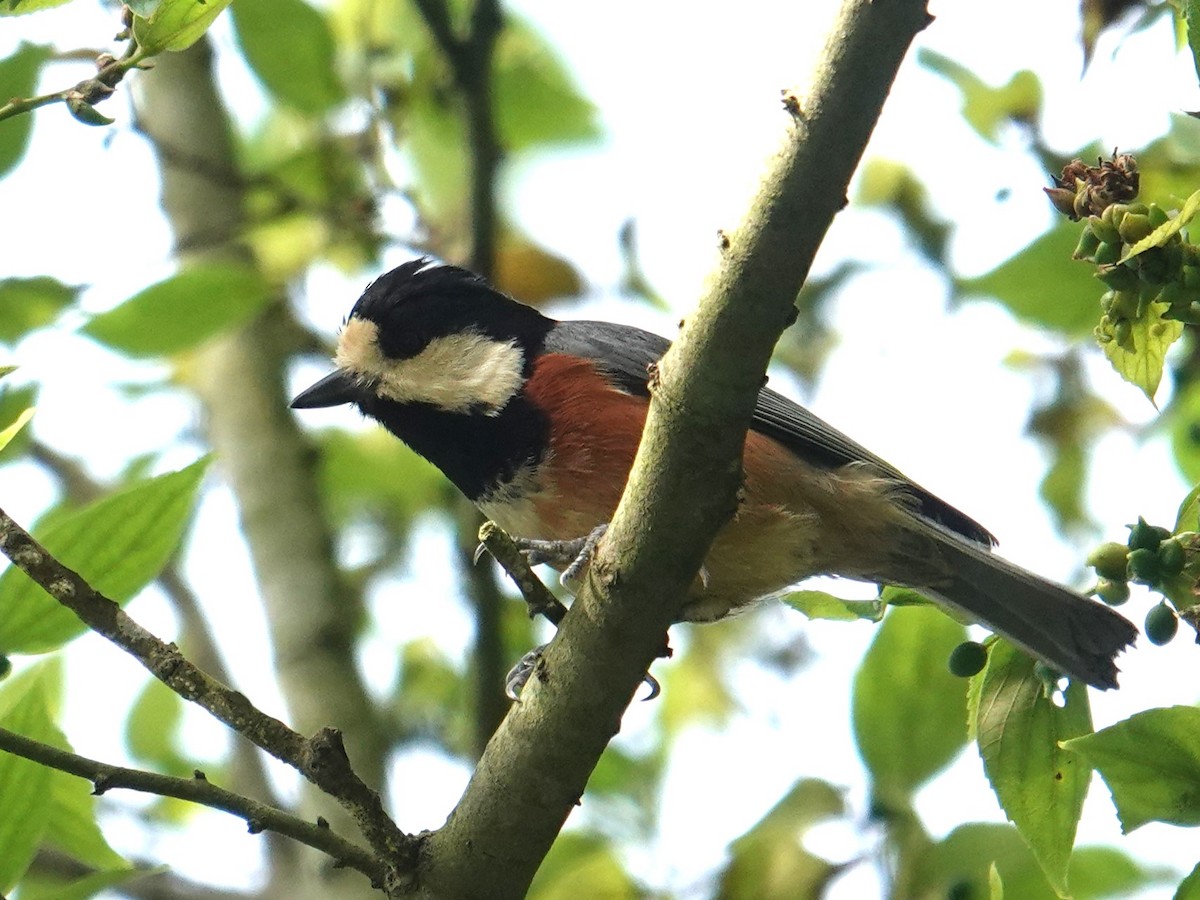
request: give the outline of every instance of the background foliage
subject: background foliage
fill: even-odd
[[[710,242],[722,219],[711,212],[671,231],[588,225],[590,193],[555,174],[564,159],[590,158],[598,170],[623,162],[606,140],[605,119],[622,115],[589,95],[530,7],[490,24],[451,3],[444,24],[459,34],[493,34],[495,45],[452,52],[428,4],[399,0],[276,1],[132,3],[135,54],[108,42],[121,17],[113,7],[7,0],[0,97],[32,101],[0,110],[0,200],[10,224],[61,250],[53,268],[6,252],[0,287],[0,337],[21,369],[0,381],[0,427],[40,409],[2,451],[3,504],[58,555],[213,671],[305,730],[338,724],[366,778],[384,786],[405,828],[437,827],[503,710],[502,672],[539,637],[491,569],[470,566],[476,520],[433,470],[380,431],[333,416],[302,433],[283,412],[288,390],[325,366],[337,321],[371,275],[419,252],[474,266],[517,297],[564,313],[585,302],[616,318],[687,310],[694,281],[669,272],[672,244]],[[969,630],[904,595],[853,595],[837,585],[713,628],[679,630],[660,701],[627,715],[628,732],[602,758],[582,808],[543,866],[530,896],[712,896],[1055,897],[1200,896],[1194,850],[1151,856],[1136,842],[1074,847],[1081,809],[1130,831],[1150,822],[1156,839],[1199,821],[1193,648],[1139,648],[1126,666],[1127,706],[1095,705],[1078,686],[1051,702],[1042,671],[1001,643],[991,646],[987,669],[970,681],[949,674],[944,661]],[[1087,586],[1086,552],[1141,514],[1179,534],[1200,530],[1182,483],[1200,481],[1200,371],[1190,324],[1167,356],[1156,409],[1123,391],[1093,338],[1105,288],[1075,252],[1081,223],[1005,214],[1001,189],[1033,196],[1072,159],[1135,153],[1145,201],[1178,210],[1200,185],[1200,123],[1180,111],[1152,127],[1123,125],[1121,106],[1089,106],[1103,79],[1135,80],[1126,44],[1181,61],[1169,74],[1192,89],[1190,3],[1083,4],[1052,45],[1087,65],[1089,133],[1064,142],[1054,115],[1065,89],[1034,69],[973,71],[974,46],[945,47],[935,28],[908,64],[960,109],[961,120],[937,124],[974,157],[936,173],[919,158],[870,158],[778,353],[780,379],[812,391],[871,318],[912,317],[900,354],[945,360],[944,382],[972,380],[973,343],[1003,341],[1042,469],[1041,492],[1057,531],[1074,540],[1059,573]],[[86,782],[0,752],[0,890],[22,898],[90,896],[106,888],[135,896],[324,895],[362,893],[360,882],[297,880],[296,848],[173,800],[91,795]],[[16,667],[0,688],[0,726],[46,742],[180,776],[201,768],[210,780],[305,811],[324,809],[291,778],[208,724],[162,686],[129,671],[21,574],[0,577],[0,650]],[[114,257],[140,260],[101,280],[79,271],[80,247],[60,241],[54,224],[77,236],[71,169],[89,155],[90,172],[122,171],[109,211],[82,231]],[[172,83],[197,117],[215,70],[216,105],[203,122],[227,158],[184,140],[156,90]],[[53,24],[86,7],[94,29],[78,45],[110,48],[96,86]],[[943,296],[952,316],[983,302],[1002,312],[960,326],[950,347],[909,295]],[[972,454],[941,398],[965,396],[943,382],[905,406]],[[819,771],[796,732],[833,730],[862,758]],[[74,129],[107,128],[113,143],[72,146],[73,130],[30,143],[49,118],[67,113]],[[831,688],[820,659],[866,648],[846,689]],[[1001,502],[1025,487],[1005,470],[1015,447],[985,456]],[[891,439],[919,459],[935,431],[897,426]],[[852,366],[860,395],[887,390],[870,358]],[[695,194],[754,179],[712,164]],[[646,12],[638,45],[661,48],[672,28]],[[160,187],[175,248],[145,223]],[[710,123],[688,122],[669,153],[685,157]],[[965,780],[1001,803],[981,812],[956,795]],[[1129,607],[1137,619],[1161,599],[1138,587]],[[671,155],[656,173],[623,175],[651,192]],[[171,170],[184,169],[204,187],[188,195]],[[52,190],[38,153],[60,158]],[[597,264],[567,231],[603,246]],[[886,298],[890,312],[861,304],[865,292]],[[315,587],[300,592],[287,577],[303,571]],[[1179,671],[1138,662],[1161,652]],[[822,715],[845,696],[850,714]],[[1029,521],[1035,545],[1052,529]],[[655,59],[639,77],[664,78]],[[1186,610],[1190,591],[1168,592]]]

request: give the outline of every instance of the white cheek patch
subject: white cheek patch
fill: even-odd
[[[436,337],[416,356],[401,360],[387,359],[378,346],[378,325],[367,320],[351,318],[340,336],[335,362],[338,367],[374,384],[380,396],[402,403],[427,403],[452,412],[466,412],[482,408],[489,415],[497,415],[520,389],[523,383],[524,354],[514,342],[499,342],[479,334],[468,332]]]

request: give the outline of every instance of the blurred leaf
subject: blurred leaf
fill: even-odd
[[[725,646],[733,632],[726,629],[692,629],[689,634],[686,649],[660,668],[659,676],[663,688],[662,695],[657,701],[659,718],[664,734],[668,737],[677,736],[685,727],[699,723],[718,725],[726,722],[736,707],[735,697],[730,693],[730,685],[719,664]]]
[[[9,753],[0,752],[0,844],[0,895],[6,895],[16,884],[30,863],[41,842],[51,815],[51,804],[46,802],[52,786],[54,770]],[[34,740],[46,742],[52,738],[54,730],[49,716],[47,695],[50,690],[49,681],[61,677],[57,665],[41,665],[11,679],[0,688],[0,726]]]
[[[335,44],[324,14],[302,0],[256,0],[234,5],[231,10],[237,41],[253,71],[276,98],[304,113],[317,116],[345,100],[345,90],[337,74]]]
[[[1097,333],[1106,335],[1108,339],[1100,341],[1103,352],[1118,373],[1127,381],[1140,388],[1152,405],[1161,380],[1167,351],[1183,332],[1183,322],[1162,318],[1171,305],[1164,302],[1148,303],[1145,315],[1131,321],[1132,328],[1131,337],[1134,349],[1130,351],[1121,346],[1111,326],[1111,320],[1105,318],[1098,327]]]
[[[1124,852],[1115,848],[1102,846],[1088,846],[1076,849],[1071,858],[1069,869],[1069,881],[1075,900],[1099,900],[1103,898],[1127,898],[1135,895],[1140,888],[1172,880],[1177,876],[1172,868],[1165,866],[1143,867]]]
[[[24,278],[9,278],[0,280],[0,340],[11,344],[32,331],[51,323],[63,309],[73,303],[82,287],[66,285],[49,276]]]
[[[883,620],[854,679],[852,721],[858,750],[872,777],[874,794],[887,802],[906,802],[913,791],[945,766],[955,757],[966,741],[966,702],[967,680],[951,675],[946,666],[951,650],[966,639],[966,629],[933,607],[911,607],[892,610]]]
[[[164,51],[181,51],[195,43],[207,30],[216,18],[233,0],[161,0],[150,16],[135,15],[133,21],[133,34],[140,48],[150,55],[155,55]]]
[[[248,320],[271,300],[272,292],[259,273],[245,266],[205,264],[190,267],[143,290],[114,309],[96,316],[82,328],[83,332],[117,350],[136,357],[167,355],[188,349],[219,332]]]
[[[823,781],[805,778],[799,782],[750,830],[731,844],[729,863],[721,874],[717,897],[732,900],[751,898],[758,900],[804,900],[823,896],[825,887],[843,868],[808,852],[801,844],[804,833],[813,825],[845,814],[843,791]]]
[[[1200,863],[1198,863],[1179,885],[1173,897],[1173,900],[1200,900]]]
[[[44,841],[85,865],[105,870],[127,870],[128,862],[112,849],[104,837],[97,823],[97,799],[93,794],[93,784],[80,777],[55,771],[52,776],[49,792],[50,813],[44,835]],[[51,733],[44,741],[63,750],[72,750],[66,738],[56,725],[50,724]]]
[[[375,428],[356,434],[332,429],[319,434],[321,452],[320,483],[326,504],[336,522],[345,523],[358,515],[378,516],[393,529],[405,529],[413,518],[430,506],[443,488],[444,478],[437,469],[382,429]]]
[[[195,766],[191,760],[185,759],[177,749],[177,742],[183,717],[183,699],[157,679],[150,677],[134,702],[125,724],[125,743],[134,760],[167,774],[190,775]]]
[[[1142,5],[1145,0],[1081,0],[1081,13],[1082,19],[1081,40],[1083,44],[1085,67],[1090,63],[1096,42],[1102,32],[1116,22],[1127,10]]]
[[[0,451],[6,448],[13,439],[24,427],[32,417],[35,411],[34,407],[28,407],[20,413],[12,423],[0,431]]]
[[[1188,494],[1179,507],[1175,524],[1172,531],[1177,534],[1183,532],[1200,530],[1200,484],[1196,485]]]
[[[581,887],[586,885],[586,896],[606,900],[636,900],[644,895],[630,876],[622,867],[613,849],[606,840],[598,836],[573,832],[567,832],[560,835],[539,868],[528,893],[527,900],[579,900]]]
[[[1186,25],[1187,42],[1192,55],[1194,69],[1200,78],[1200,0],[1181,0],[1180,6]]]
[[[55,879],[46,879],[44,884],[41,878],[33,885],[28,878],[22,881],[20,895],[21,900],[88,900],[106,889],[118,887],[138,879],[168,871],[167,866],[155,868],[124,868],[101,871],[67,882]]]
[[[50,55],[51,47],[23,42],[14,53],[0,61],[0,102],[6,102],[11,98],[27,98],[34,94],[42,67]],[[33,115],[22,114],[0,122],[0,178],[2,178],[18,164],[27,150],[33,124]]]
[[[182,470],[140,482],[75,511],[55,516],[53,524],[43,529],[35,527],[32,532],[61,563],[79,573],[96,591],[119,603],[125,603],[155,577],[178,546],[191,515],[201,480],[210,460],[206,457]],[[87,630],[71,611],[60,605],[20,570],[11,566],[0,577],[0,609],[5,611],[0,623],[0,653],[38,653],[50,651]]]
[[[946,247],[952,226],[935,213],[930,203],[927,190],[912,169],[902,163],[880,158],[869,159],[859,179],[857,202],[863,205],[885,207],[897,215],[926,258],[939,267],[946,266]]]
[[[838,621],[848,621],[865,620],[876,622],[882,621],[884,609],[883,604],[878,600],[857,601],[840,598],[822,591],[812,590],[802,590],[789,593],[781,597],[782,602],[799,611],[810,619],[822,619]]]
[[[72,0],[0,0],[0,16],[18,16],[62,5]],[[0,96],[6,97],[10,95],[0,93]]]
[[[1030,850],[1011,825],[969,823],[956,828],[944,839],[924,852],[915,862],[912,880],[905,897],[985,897],[989,895],[989,869],[993,863],[1001,876],[1006,896],[1011,900],[1054,900],[1055,896]],[[1074,900],[1124,900],[1137,894],[1138,888],[1165,880],[1168,874],[1164,868],[1150,869],[1141,868],[1122,852],[1108,847],[1082,847],[1074,853],[1070,862],[1069,874]]]
[[[1088,455],[1081,443],[1054,447],[1051,464],[1039,485],[1039,494],[1054,514],[1056,524],[1060,531],[1079,525],[1085,525],[1090,521],[1084,499],[1088,473]]]
[[[1089,335],[1101,317],[1100,298],[1105,289],[1093,276],[1090,269],[1071,259],[1079,238],[1080,225],[1063,220],[1024,249],[996,268],[981,276],[958,280],[956,286],[959,294],[979,294],[994,297],[1020,319],[1074,337]]]
[[[525,238],[512,234],[511,229],[500,241],[496,253],[495,266],[492,281],[502,291],[526,303],[538,305],[549,300],[578,295],[582,291],[583,283],[580,274],[570,262]]]
[[[1098,732],[1066,742],[1066,747],[1083,755],[1086,761],[1097,769],[1112,793],[1123,831],[1127,833],[1150,821],[1158,821],[1187,826],[1200,825],[1200,745],[1195,738],[1200,732],[1200,709],[1188,706],[1174,706],[1143,711]]]
[[[1059,896],[1068,897],[1068,865],[1092,770],[1058,743],[1091,732],[1092,726],[1086,686],[1072,681],[1066,692],[1064,707],[1057,707],[1045,696],[1043,681],[1035,671],[1036,661],[1005,640],[992,642],[981,682],[976,730],[978,745],[986,772],[1003,810],[1030,846]]]
[[[1017,71],[1006,84],[994,89],[963,65],[924,47],[918,53],[918,62],[929,70],[944,77],[958,87],[963,97],[962,114],[969,125],[985,140],[996,143],[1001,135],[1001,126],[1010,121],[1033,123],[1040,112],[1042,100],[1041,84],[1036,75],[1028,70]]]
[[[595,107],[579,93],[555,49],[521,17],[509,16],[498,41],[495,53],[494,90],[494,109],[500,141],[508,152],[515,153],[535,147],[596,139],[599,135]]]

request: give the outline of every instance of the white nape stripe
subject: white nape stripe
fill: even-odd
[[[352,317],[340,335],[335,361],[338,367],[374,384],[380,396],[402,403],[423,402],[454,413],[482,409],[487,415],[498,415],[523,385],[524,354],[514,341],[500,342],[474,332],[466,332],[436,337],[416,356],[400,360],[388,359],[378,345],[378,325],[367,320]]]

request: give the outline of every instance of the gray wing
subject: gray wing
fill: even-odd
[[[922,515],[973,541],[990,546],[995,543],[994,537],[981,525],[960,511],[910,480],[894,467],[793,401],[768,388],[763,388],[759,393],[751,424],[752,429],[779,442],[809,464],[831,469],[854,463],[866,462],[903,485]],[[635,327],[597,321],[574,320],[560,322],[546,335],[544,350],[589,358],[618,387],[634,395],[648,396],[648,367],[662,356],[671,344],[665,338]]]

